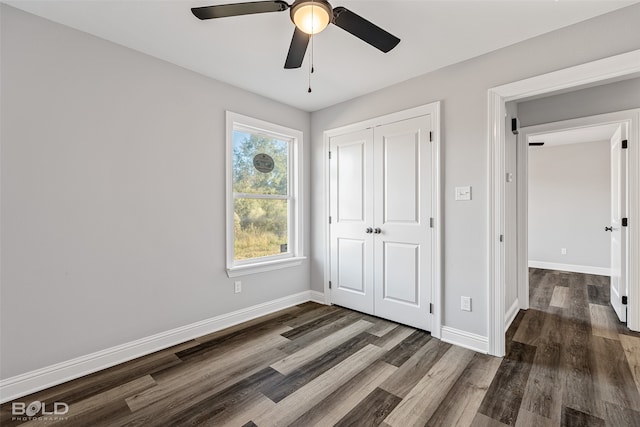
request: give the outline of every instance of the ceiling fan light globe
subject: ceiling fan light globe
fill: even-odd
[[[307,34],[313,35],[322,31],[327,27],[330,22],[331,12],[331,8],[328,2],[317,0],[310,1],[295,2],[291,9],[291,18],[297,28]]]

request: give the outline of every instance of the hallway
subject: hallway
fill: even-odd
[[[640,426],[640,334],[628,331],[617,319],[609,303],[609,277],[536,269],[530,269],[530,309],[519,313],[507,332],[507,354],[495,376],[476,417],[474,425],[495,426],[505,425],[528,426]]]

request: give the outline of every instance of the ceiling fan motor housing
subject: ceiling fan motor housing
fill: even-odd
[[[332,8],[329,2],[325,0],[296,0],[290,7],[290,16],[293,23],[302,31],[308,34],[315,34],[321,32],[333,19],[333,13]],[[314,29],[306,28],[302,21],[308,18],[315,6],[326,13],[326,22],[321,22],[321,28]]]

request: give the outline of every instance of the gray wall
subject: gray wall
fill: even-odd
[[[528,226],[529,260],[553,263],[605,268],[610,268],[610,234],[604,231],[604,227],[610,223],[610,202],[611,198],[610,179],[610,141],[594,142],[564,145],[553,147],[532,147],[529,151],[529,218]],[[561,248],[567,248],[567,255],[561,255]]]
[[[444,231],[443,235],[444,325],[482,335],[487,336],[487,175],[487,90],[492,87],[640,48],[640,5],[635,5],[436,71],[320,111],[312,113],[312,250],[313,258],[311,267],[312,289],[323,290],[326,219],[322,208],[324,202],[323,131],[366,119],[439,100],[442,101],[442,150]],[[454,202],[454,186],[471,185],[473,189],[473,201],[464,203]],[[473,297],[473,312],[461,312],[460,307],[460,296]]]
[[[309,265],[242,277],[244,292],[236,295],[225,271],[225,109],[303,130],[309,148],[310,115],[117,45],[2,5],[1,10],[1,230],[1,379],[208,318],[309,289]],[[305,195],[309,193],[309,149],[304,149]],[[306,235],[310,216],[305,212]]]
[[[518,102],[518,108],[519,118],[523,127],[571,119],[632,109],[640,107],[640,77],[617,82],[528,101]]]

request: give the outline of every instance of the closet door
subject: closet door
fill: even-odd
[[[331,278],[332,284],[331,297],[332,303],[370,314],[374,314],[373,269],[373,143],[373,129],[366,129],[330,138],[331,159],[330,164],[330,212]]]
[[[374,137],[374,216],[375,220],[374,247],[374,314],[378,316],[423,329],[431,330],[429,306],[431,299],[432,273],[432,229],[430,223],[432,208],[432,152],[430,144],[431,117],[427,115],[382,126],[376,127]]]

